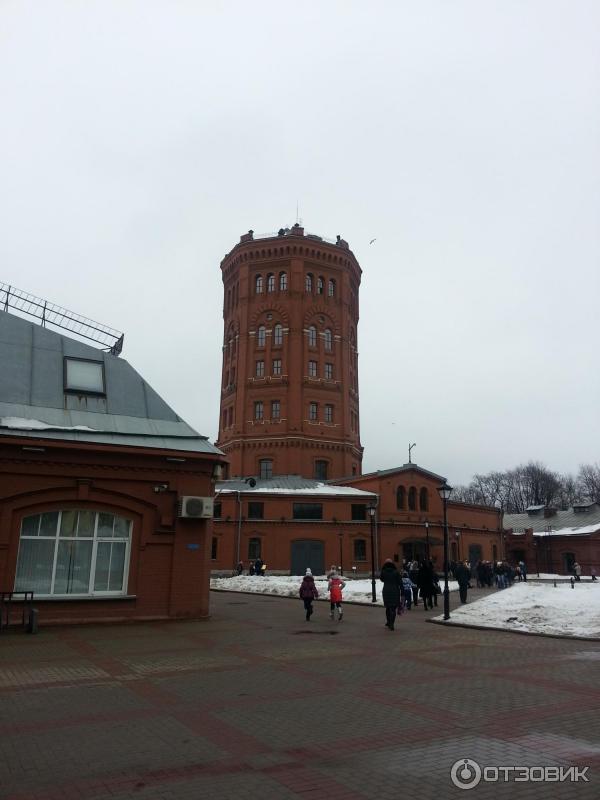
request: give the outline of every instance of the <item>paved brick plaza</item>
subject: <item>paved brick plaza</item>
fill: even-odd
[[[237,798],[326,798],[330,800],[464,797],[599,798],[600,792],[600,644],[426,625],[429,612],[416,608],[400,620],[394,633],[385,630],[383,609],[348,605],[343,623],[330,623],[325,604],[318,604],[313,623],[304,623],[301,601],[213,592],[211,621],[43,629],[38,636],[11,634],[0,636],[0,800],[89,800]],[[481,783],[470,793],[452,786],[450,767],[459,758],[471,758],[483,766],[590,765],[590,783]]]

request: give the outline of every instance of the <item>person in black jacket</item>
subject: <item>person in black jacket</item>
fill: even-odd
[[[382,597],[386,613],[386,627],[393,632],[397,609],[400,604],[403,592],[402,579],[397,567],[391,559],[387,559],[381,568],[380,579],[383,583]]]
[[[459,586],[459,590],[460,600],[463,605],[467,600],[467,591],[469,587],[470,575],[470,571],[465,562],[458,565],[455,572],[455,576]]]
[[[435,590],[434,585],[434,571],[431,563],[424,560],[419,567],[417,583],[418,581],[419,593],[423,600],[425,610],[433,608],[433,599]]]

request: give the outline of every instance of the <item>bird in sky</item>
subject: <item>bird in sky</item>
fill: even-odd
[[[369,244],[373,244],[374,241],[375,243],[376,239],[377,238],[372,238],[374,239],[370,240]]]

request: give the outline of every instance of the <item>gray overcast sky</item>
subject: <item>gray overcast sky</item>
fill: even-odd
[[[0,279],[126,332],[124,355],[185,419],[213,440],[217,433],[222,330],[220,260],[246,230],[272,231],[295,222],[296,200],[307,231],[347,238],[363,268],[359,336],[362,439],[365,471],[405,463],[409,441],[417,443],[412,459],[460,484],[474,474],[536,458],[559,471],[575,471],[580,463],[600,460],[598,313],[600,290],[600,4],[594,0],[475,0],[395,2],[236,2],[0,1]]]

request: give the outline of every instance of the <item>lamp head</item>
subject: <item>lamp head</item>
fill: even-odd
[[[453,490],[453,487],[446,483],[442,484],[444,485],[436,488],[442,500],[447,501],[450,497]]]

